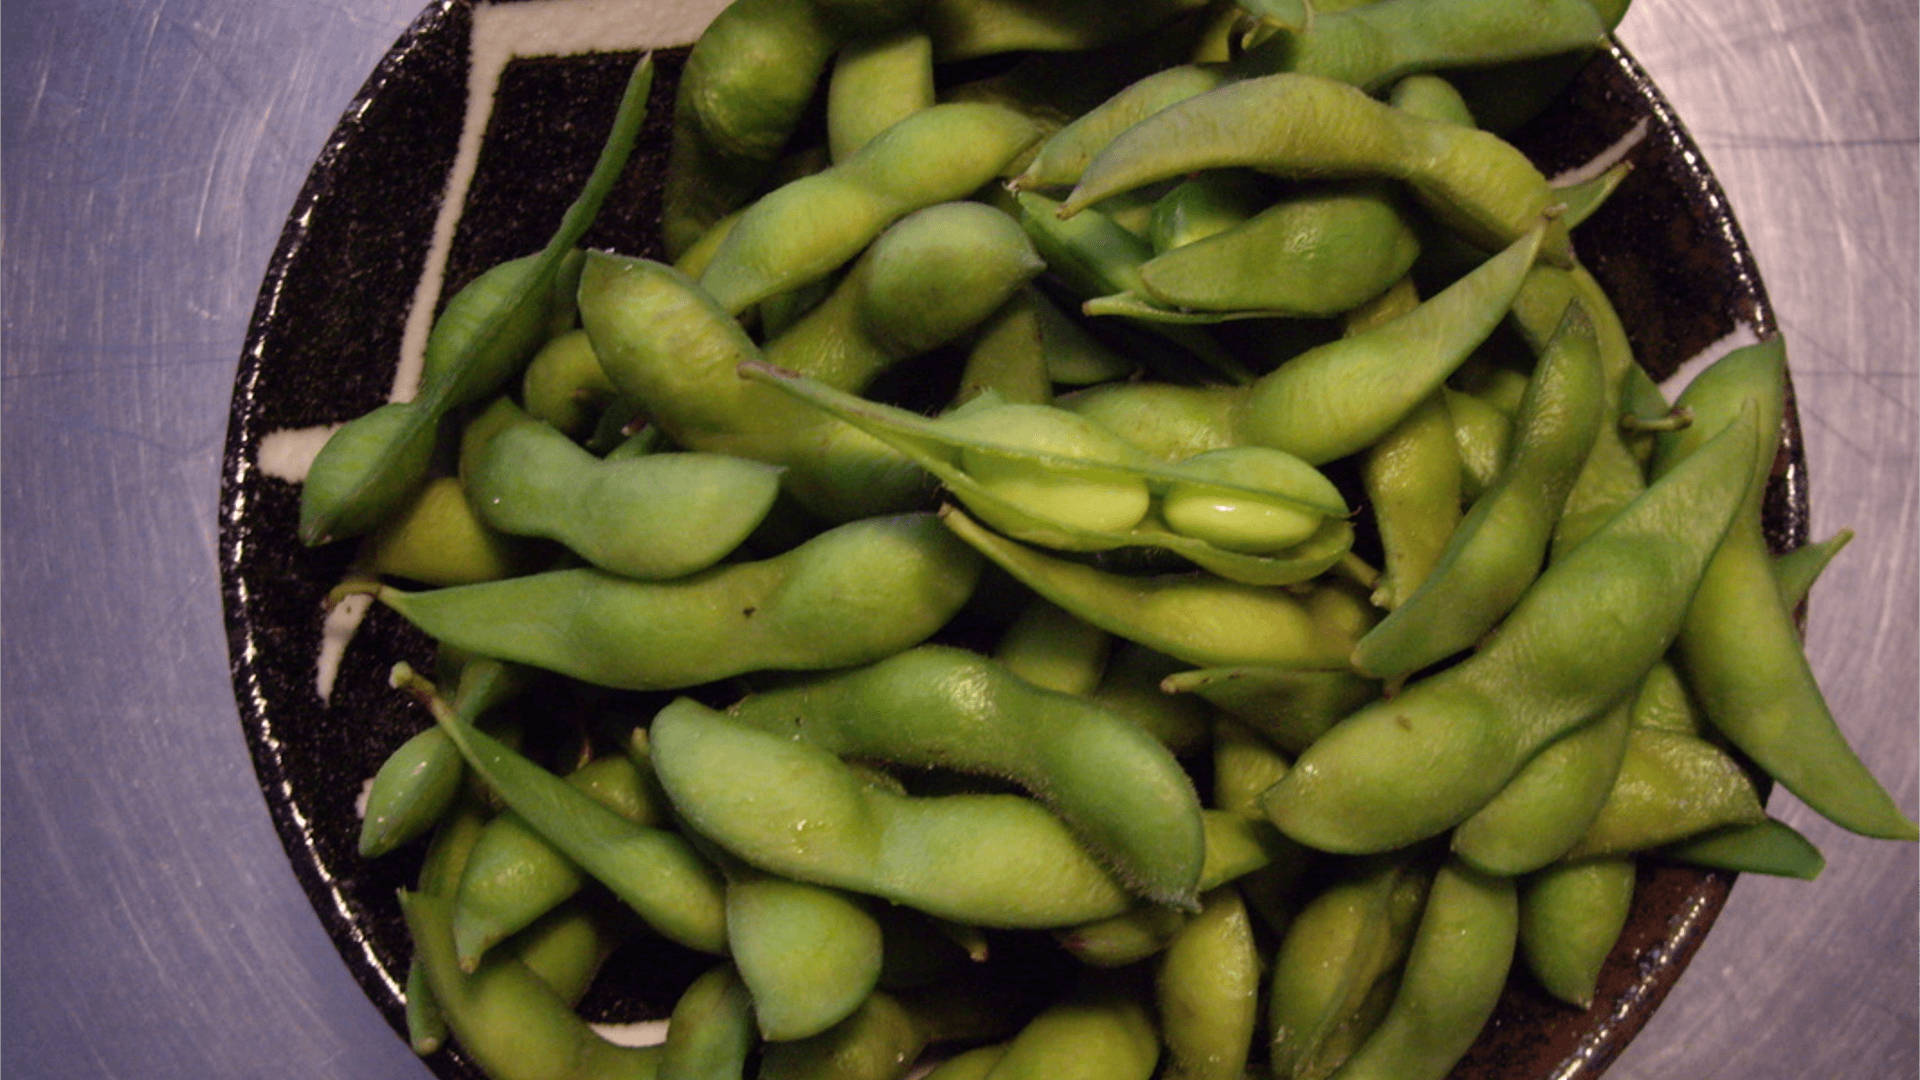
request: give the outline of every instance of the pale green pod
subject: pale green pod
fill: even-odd
[[[1280,448],[1316,464],[1353,454],[1380,439],[1441,385],[1502,320],[1534,260],[1542,235],[1537,228],[1465,277],[1406,314],[1359,334],[1342,338],[1295,357],[1253,385],[1238,412],[1236,428],[1243,441]]]
[[[875,136],[898,121],[935,103],[935,94],[931,39],[918,28],[902,28],[887,34],[847,42],[836,57],[828,83],[826,120],[830,160],[844,162]]]
[[[898,1080],[908,1073],[927,1043],[927,1035],[919,1020],[890,995],[878,991],[867,998],[850,1017],[826,1031],[806,1039],[767,1045],[762,1054],[759,1080]]]
[[[1055,404],[1085,417],[1162,461],[1176,461],[1235,445],[1234,412],[1242,396],[1236,388],[1215,386],[1193,387],[1153,381],[1107,382],[1061,396]]]
[[[1408,183],[1423,206],[1476,245],[1491,249],[1505,248],[1545,223],[1552,195],[1544,177],[1520,151],[1496,136],[1466,127],[1422,118],[1373,100],[1357,88],[1319,76],[1289,73],[1242,80],[1171,106],[1122,133],[1091,162],[1060,209],[1069,216],[1120,192],[1201,169],[1242,166],[1283,176],[1388,177]],[[1564,226],[1545,226],[1551,234],[1541,249],[1563,264],[1569,256]]]
[[[766,872],[882,897],[943,918],[985,926],[1047,928],[1107,917],[1129,907],[1130,895],[1077,841],[1065,825],[1035,801],[1012,795],[960,795],[913,799],[868,787],[827,750],[753,728],[682,698],[657,714],[651,727],[656,772],[689,828]]]
[[[724,310],[734,315],[763,299],[819,279],[851,260],[890,224],[915,209],[965,198],[989,181],[1039,136],[1031,121],[1011,110],[989,105],[951,103],[920,110],[873,138],[848,160],[774,190],[749,208],[726,236],[698,281]]]
[[[732,1080],[744,1077],[747,1061],[755,1046],[754,1003],[733,966],[722,963],[696,978],[684,991],[671,1012],[665,1042],[660,1049],[658,1080]]]
[[[747,696],[729,709],[729,716],[760,729],[803,740],[845,757],[982,774],[1012,781],[1046,804],[1130,887],[1160,902],[1191,906],[1204,857],[1200,804],[1191,782],[1172,755],[1143,730],[1086,699],[1033,686],[986,657],[953,647],[930,645],[906,651],[866,667],[815,677]]]
[[[458,477],[437,477],[427,482],[368,538],[361,560],[367,571],[435,586],[466,584],[506,577],[528,566],[533,556],[527,545],[491,527],[476,514]]]
[[[1044,1010],[1019,1032],[987,1080],[1149,1080],[1160,1057],[1160,1042],[1146,1004],[1122,986],[1096,982],[1071,997]]]
[[[1183,181],[1155,201],[1149,221],[1148,239],[1155,254],[1160,255],[1233,228],[1258,214],[1271,202],[1270,186],[1253,173],[1234,170],[1203,174]]]
[[[873,990],[882,969],[882,931],[861,901],[831,889],[747,870],[729,873],[726,902],[729,947],[737,969],[751,996],[753,1018],[761,1036],[771,1041],[788,1041],[817,1035],[851,1015]]]
[[[1255,665],[1304,666],[1340,663],[1356,636],[1329,623],[1324,589],[1300,596],[1265,587],[1247,585],[1202,573],[1135,577],[1110,574],[1084,565],[1053,558],[989,532],[962,513],[949,509],[942,516],[949,528],[977,550],[1039,594],[1097,627],[1193,664],[1209,666]]]
[[[1756,825],[1767,819],[1755,785],[1739,762],[1711,742],[1675,731],[1636,727],[1630,732],[1617,777],[1601,808],[1577,843],[1565,855],[1569,859],[1626,854],[1657,847],[1729,825]]]
[[[1272,1075],[1283,1080],[1318,1080],[1333,1073],[1379,1020],[1378,1010],[1367,1007],[1391,993],[1393,977],[1406,956],[1433,874],[1423,863],[1407,858],[1381,858],[1360,863],[1305,904],[1285,932],[1274,960],[1267,1020]]]
[[[1257,1020],[1261,964],[1246,907],[1235,888],[1226,887],[1206,895],[1201,911],[1176,933],[1159,961],[1155,979],[1157,1014],[1169,1061],[1164,1076],[1171,1080],[1241,1080],[1250,1054]]]
[[[1512,879],[1485,876],[1452,861],[1436,874],[1393,1002],[1380,1024],[1339,1071],[1343,1080],[1441,1080],[1467,1051],[1493,1013],[1506,982],[1518,935],[1518,914],[1515,887]]]
[[[572,329],[548,341],[529,361],[521,381],[521,399],[528,414],[546,422],[576,441],[587,437],[601,412],[616,398],[617,392],[602,369],[584,330]]]
[[[1549,865],[1580,842],[1606,802],[1621,769],[1630,738],[1631,698],[1623,700],[1597,719],[1549,744],[1525,764],[1501,792],[1453,830],[1452,847],[1457,857],[1485,873],[1514,876]]]
[[[1202,0],[1149,0],[1117,6],[1100,0],[1060,0],[1042,5],[1012,0],[929,0],[921,16],[935,42],[936,58],[943,62],[1020,51],[1052,52],[1088,50],[1132,37],[1204,5]]]
[[[442,643],[620,689],[664,689],[691,686],[758,669],[809,670],[868,662],[920,642],[943,626],[969,597],[980,562],[926,514],[866,519],[838,527],[770,560],[723,565],[675,582],[639,582],[588,569],[561,570],[469,586],[412,593],[379,586],[377,597]]]
[[[511,425],[486,442],[467,472],[468,495],[484,521],[504,533],[554,539],[595,566],[621,576],[645,580],[679,579],[714,565],[740,545],[767,515],[779,490],[780,467],[728,455],[689,452],[661,453],[605,460],[593,456],[556,429],[538,421]]]
[[[1169,308],[1215,312],[1258,311],[1298,317],[1336,317],[1384,291],[1408,271],[1420,249],[1416,231],[1394,192],[1381,183],[1323,184],[1292,191],[1248,220],[1187,245],[1163,253],[1141,265],[1138,274],[1147,298]]]
[[[999,639],[992,656],[1010,672],[1037,687],[1074,695],[1090,694],[1099,684],[1111,649],[1111,636],[1043,599],[1031,599]]]
[[[1591,1005],[1601,968],[1628,918],[1637,875],[1631,858],[1601,858],[1558,864],[1541,870],[1520,882],[1518,943],[1525,966],[1552,996],[1584,1010]]]

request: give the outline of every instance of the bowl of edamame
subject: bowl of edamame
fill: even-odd
[[[265,280],[234,396],[222,506],[222,557],[236,691],[257,771],[294,868],[355,977],[437,1076],[1059,1077],[1596,1077],[1641,1027],[1705,936],[1737,871],[1813,876],[1821,856],[1761,806],[1773,781],[1854,832],[1911,841],[1915,831],[1834,730],[1800,654],[1794,612],[1843,537],[1813,543],[1785,353],[1752,258],[1695,146],[1641,68],[1607,36],[1624,3],[1457,0],[1016,5],[999,0],[743,0],[685,27],[647,1],[445,3],[429,8],[377,68],[310,174]],[[1708,350],[1724,352],[1672,402],[1660,383]]]

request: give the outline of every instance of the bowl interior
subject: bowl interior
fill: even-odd
[[[323,700],[316,670],[325,651],[321,599],[346,573],[351,544],[307,550],[294,537],[299,488],[277,463],[286,445],[386,401],[422,273],[444,260],[443,298],[489,265],[539,248],[590,166],[635,52],[523,57],[506,63],[453,232],[434,243],[443,190],[458,162],[476,14],[469,3],[447,0],[428,9],[379,65],[327,144],[292,212],[265,278],[236,382],[223,475],[221,554],[234,683],[242,721],[265,798],[296,873],[353,974],[400,1033],[408,947],[394,895],[418,871],[418,849],[368,861],[356,855],[357,796],[389,751],[426,723],[419,711],[385,684],[393,661],[429,662],[427,642],[387,612],[373,611],[339,656],[337,676]],[[1618,47],[1595,56],[1555,107],[1514,136],[1549,174],[1586,162],[1639,129],[1631,174],[1607,205],[1577,232],[1578,251],[1615,300],[1642,365],[1659,378],[1741,326],[1769,333],[1773,319],[1750,254],[1703,159],[1644,72]],[[1674,867],[1644,867],[1629,926],[1605,968],[1595,1004],[1583,1014],[1553,1001],[1517,974],[1495,1019],[1454,1076],[1506,1080],[1597,1076],[1646,1020],[1684,967],[1725,900],[1731,876]],[[685,49],[664,49],[642,146],[587,243],[657,258],[656,223],[671,103]],[[605,1019],[663,1018],[702,959],[659,944],[625,954],[607,976],[582,1008]],[[1807,509],[1801,446],[1789,402],[1788,430],[1768,504],[1768,528],[1777,548],[1805,541]],[[480,1075],[455,1049],[427,1059],[441,1077]]]

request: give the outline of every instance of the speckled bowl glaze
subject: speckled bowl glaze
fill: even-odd
[[[348,966],[397,1030],[405,1033],[401,991],[409,951],[394,895],[418,870],[418,847],[370,862],[356,855],[358,793],[390,750],[426,721],[385,681],[394,660],[428,661],[427,643],[389,613],[375,610],[344,653],[335,690],[324,704],[314,687],[323,595],[346,571],[352,545],[307,550],[294,537],[299,489],[259,468],[260,444],[269,432],[341,422],[385,400],[464,115],[472,8],[466,0],[443,0],[426,10],[377,67],[317,160],[267,271],[237,377],[226,450],[219,530],[235,696],[263,793],[295,871]],[[1514,136],[1549,174],[1587,160],[1645,122],[1628,180],[1576,238],[1581,256],[1614,297],[1642,364],[1658,378],[1742,325],[1769,334],[1774,321],[1750,253],[1703,158],[1645,73],[1616,47],[1596,56],[1553,108]],[[1685,967],[1726,899],[1732,876],[1677,867],[1645,866],[1630,921],[1585,1013],[1555,1002],[1516,973],[1491,1024],[1453,1075],[1460,1080],[1571,1080],[1598,1076],[1649,1018]],[[538,249],[589,167],[635,53],[520,59],[507,67],[447,264],[445,296],[490,264]],[[670,104],[685,49],[663,51],[642,148],[588,240],[591,245],[658,257],[656,228]],[[666,946],[625,950],[581,1008],[600,1019],[663,1017],[702,959]],[[1805,542],[1806,500],[1801,445],[1789,398],[1788,430],[1767,504],[1770,535],[1778,549]],[[455,1048],[426,1059],[445,1078],[480,1075]]]

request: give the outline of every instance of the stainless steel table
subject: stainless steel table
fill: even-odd
[[[215,558],[217,480],[231,380],[260,276],[306,170],[355,88],[417,10],[410,0],[16,0],[1,40],[4,261],[0,454],[3,458],[4,878],[4,1070],[10,1078],[405,1077],[426,1075],[350,979],[289,871],[251,771],[228,681]],[[1910,813],[1920,807],[1916,776],[1916,369],[1920,368],[1916,8],[1903,0],[1797,4],[1774,0],[1638,0],[1620,33],[1677,106],[1731,196],[1789,338],[1811,469],[1815,535],[1851,524],[1860,536],[1823,580],[1811,612],[1811,655],[1844,725]],[[1912,1077],[1917,1069],[1916,849],[1848,838],[1779,793],[1770,806],[1824,847],[1830,867],[1816,884],[1745,878],[1670,1001],[1611,1073],[1624,1078]]]

